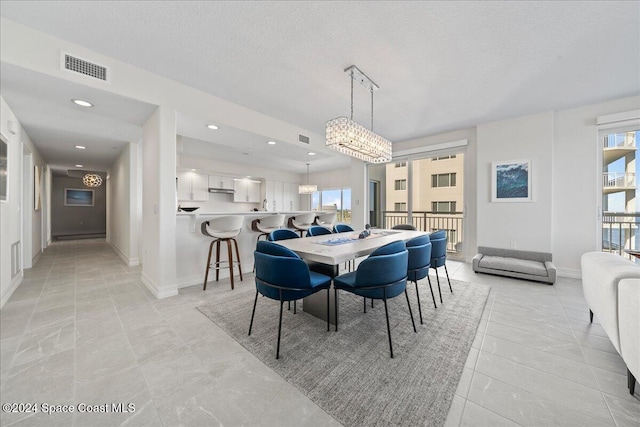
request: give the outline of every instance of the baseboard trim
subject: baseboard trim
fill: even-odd
[[[163,289],[157,284],[148,276],[142,271],[141,277],[141,281],[154,296],[158,299],[162,299],[177,295],[178,293],[177,287],[170,289]]]
[[[32,259],[32,267],[36,265],[40,258],[43,252],[41,249]]]
[[[22,271],[20,274],[16,275],[14,279],[12,280],[10,288],[0,300],[0,308],[2,308],[17,288],[22,282],[24,275],[23,277]]]
[[[118,246],[111,242],[108,242],[110,246],[114,251],[121,259],[127,266],[136,266],[140,265],[139,258],[130,258],[125,255],[120,249]]]
[[[561,277],[580,279],[582,278],[581,274],[581,270],[577,269],[561,268],[557,268],[557,275]]]

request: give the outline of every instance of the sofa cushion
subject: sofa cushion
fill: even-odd
[[[536,261],[513,258],[496,256],[483,256],[479,262],[479,267],[504,271],[518,272],[538,276],[547,277],[547,269],[543,263]]]

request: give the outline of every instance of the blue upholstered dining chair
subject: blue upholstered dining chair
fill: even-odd
[[[417,296],[420,320],[421,325],[423,322],[417,281],[427,277],[433,301],[434,307],[437,308],[435,298],[429,276],[432,246],[428,235],[424,235],[413,238],[405,243],[408,251],[408,280],[414,282]]]
[[[272,242],[259,241],[254,253],[256,269],[255,277],[256,285],[256,292],[248,335],[251,335],[257,301],[259,293],[271,299],[280,301],[280,309],[278,329],[276,360],[279,356],[283,308],[283,302],[300,299],[322,290],[327,290],[327,330],[329,330],[329,290],[331,282],[331,277],[310,271],[306,263],[295,253],[287,248]]]
[[[389,342],[390,355],[393,359],[393,350],[387,303],[388,299],[396,297],[404,292],[407,302],[414,332],[417,332],[411,309],[408,295],[406,291],[408,254],[404,241],[396,241],[383,246],[371,253],[369,257],[360,263],[356,271],[347,273],[334,278],[335,299],[337,308],[337,293],[338,289],[371,299],[382,299],[384,303]],[[335,313],[336,332],[338,328],[338,313],[336,308]]]
[[[442,298],[438,272],[438,268],[444,266],[451,293],[452,289],[446,265],[447,247],[447,237],[446,230],[441,230],[434,232],[429,235],[432,246],[431,261],[431,268],[435,269],[439,293],[441,304],[442,302]]]
[[[313,225],[308,229],[307,233],[307,237],[314,236],[327,235],[332,233],[331,229],[321,225]]]
[[[297,233],[289,229],[279,229],[275,230],[268,234],[267,240],[272,242],[280,240],[285,240],[292,239],[301,237]]]
[[[289,229],[277,229],[268,234],[267,240],[273,242],[281,240],[295,239],[300,238],[299,234]],[[297,312],[297,304],[294,299],[294,314],[298,313]],[[291,308],[291,304],[288,300],[288,310],[292,309]],[[255,266],[254,269],[255,272]]]
[[[354,230],[352,227],[346,224],[340,223],[339,223],[335,225],[333,230],[335,234],[336,233],[349,232],[353,232]]]

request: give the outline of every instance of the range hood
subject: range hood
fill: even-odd
[[[235,194],[235,190],[234,189],[224,188],[217,188],[211,187],[207,189],[209,193],[214,193],[231,194]]]

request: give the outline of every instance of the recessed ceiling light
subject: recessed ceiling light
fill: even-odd
[[[75,148],[84,150],[85,148],[86,150],[86,147],[81,145],[75,145]]]
[[[308,155],[313,156],[317,154],[314,152],[308,152]]]
[[[276,145],[276,142],[274,141],[267,141],[267,144],[270,145]]]
[[[195,172],[196,170],[197,169],[192,169],[190,170]]]
[[[85,107],[93,107],[93,104],[87,101],[78,99],[72,99],[72,102],[76,104],[77,105]]]
[[[83,168],[82,167],[84,166],[81,164],[76,164],[75,167]]]
[[[212,130],[216,130],[220,128],[216,125],[212,124],[208,124],[207,127],[208,128]]]

